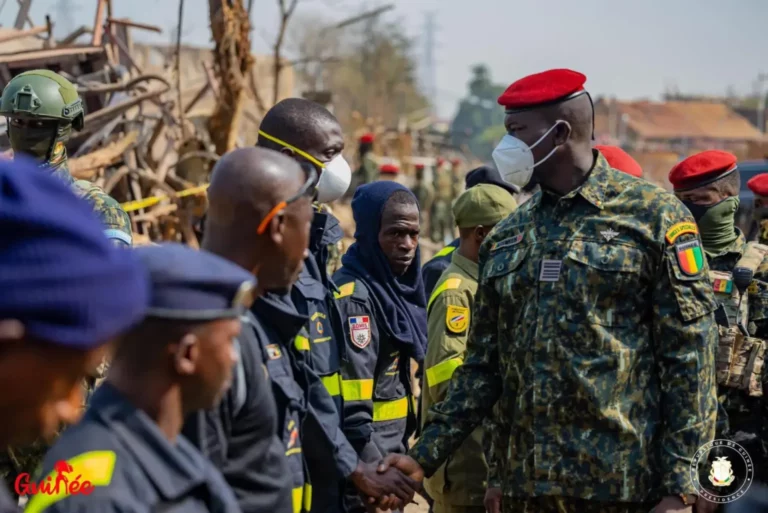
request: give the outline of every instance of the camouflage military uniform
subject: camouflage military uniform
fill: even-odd
[[[368,152],[363,156],[361,166],[359,172],[362,176],[362,184],[367,184],[377,180],[379,176],[379,166],[375,157],[372,152]]]
[[[717,336],[713,313],[715,302],[695,225],[689,212],[671,195],[609,167],[603,156],[596,154],[596,163],[588,179],[576,190],[562,197],[541,191],[495,227],[481,248],[478,294],[464,364],[455,371],[446,399],[431,409],[421,438],[410,453],[431,476],[498,402],[499,431],[492,456],[499,466],[504,511],[515,511],[516,500],[541,505],[528,511],[587,511],[617,506],[619,511],[646,511],[662,497],[696,493],[689,478],[689,466],[699,447],[714,436],[717,409],[714,359]],[[687,265],[689,252],[698,257],[695,266]]]
[[[764,354],[761,374],[763,394],[757,395],[729,386],[718,385],[718,397],[721,407],[718,418],[717,438],[728,438],[740,444],[746,449],[753,461],[756,480],[765,482],[768,478],[768,417],[768,358],[768,354]],[[768,340],[768,257],[766,257],[756,270],[748,294],[748,329],[750,336],[764,340]],[[745,252],[747,245],[744,235],[739,230],[739,237],[719,255],[707,255],[710,267],[715,272],[731,273]],[[716,273],[713,277],[713,285],[717,299],[726,305],[735,288],[725,275],[725,280],[718,280]],[[736,326],[735,312],[727,311],[730,326]],[[732,304],[738,305],[737,293]]]
[[[413,194],[415,195],[419,203],[420,211],[423,212],[430,212],[433,204],[435,193],[433,187],[423,179],[423,175],[418,177],[415,185],[412,189]],[[421,219],[421,231],[426,234],[428,226],[428,216],[422,214]]]

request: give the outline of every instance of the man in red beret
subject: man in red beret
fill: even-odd
[[[350,188],[348,191],[351,195],[358,186],[378,180],[379,168],[376,157],[373,151],[373,145],[375,138],[372,133],[367,133],[359,138],[359,147],[358,151],[360,166],[357,172],[357,176],[355,182],[355,186]]]
[[[718,314],[719,344],[717,354],[718,395],[721,405],[716,438],[729,439],[742,445],[752,458],[755,470],[754,480],[765,480],[768,476],[768,438],[763,427],[768,421],[768,367],[765,363],[765,347],[768,336],[768,247],[746,241],[744,235],[736,225],[735,218],[739,205],[740,178],[736,157],[728,152],[711,150],[691,156],[679,163],[670,171],[669,180],[677,197],[687,206],[696,220],[708,264],[715,297],[719,305]],[[735,480],[730,488],[716,490],[721,496],[736,491],[748,476],[735,474]],[[758,183],[750,181],[750,189]]]
[[[604,145],[595,145],[595,148],[604,156],[608,163],[612,168],[617,169],[637,178],[641,178],[643,174],[642,168],[638,162],[620,147]]]
[[[758,230],[758,239],[761,244],[768,244],[768,173],[762,173],[750,179],[747,183],[748,188],[754,193],[753,214],[753,218],[757,224]]]
[[[392,163],[385,163],[380,166],[379,171],[379,175],[378,179],[380,180],[397,181],[400,173],[399,165]]]
[[[430,409],[420,439],[407,455],[389,455],[380,469],[393,465],[415,478],[432,474],[490,414],[499,427],[493,432],[489,463],[499,471],[489,474],[489,484],[499,490],[487,498],[486,507],[492,513],[502,510],[544,513],[571,512],[674,513],[691,512],[697,491],[690,478],[691,459],[714,436],[717,407],[714,358],[718,335],[714,320],[715,301],[694,218],[672,194],[611,168],[602,154],[592,148],[593,107],[584,87],[585,75],[561,68],[529,76],[512,84],[498,100],[506,109],[506,135],[492,155],[503,178],[521,188],[534,181],[541,187],[523,206],[495,226],[480,248],[478,288],[466,355],[453,373],[446,399]]]

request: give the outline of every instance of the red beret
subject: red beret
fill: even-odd
[[[569,99],[585,92],[584,85],[586,81],[586,75],[567,69],[554,69],[524,77],[511,84],[498,99],[498,103],[503,106],[509,111],[522,110],[534,107],[555,103]]]
[[[374,135],[371,133],[365,133],[367,134],[363,134],[360,138],[360,143],[372,143],[374,140]]]
[[[384,164],[380,166],[380,173],[387,174],[398,174],[400,171],[397,165],[393,164]]]
[[[425,167],[426,166],[422,163],[419,163],[415,164],[415,169],[419,170],[423,170]]]
[[[461,159],[457,158],[455,158],[451,160],[451,163],[455,166],[461,163]]]
[[[675,191],[687,190],[703,186],[723,178],[736,170],[737,159],[735,155],[724,151],[716,150],[708,150],[689,157],[675,165],[669,173],[669,180]]]
[[[618,146],[599,145],[595,145],[595,149],[598,149],[606,159],[609,165],[613,168],[635,177],[642,177],[643,172],[639,163],[631,156]]]
[[[436,160],[436,162],[437,166],[441,166],[444,162],[445,164],[445,159],[441,157],[438,157]]]
[[[755,195],[768,197],[768,173],[762,173],[757,175],[756,175],[747,182],[748,187]]]

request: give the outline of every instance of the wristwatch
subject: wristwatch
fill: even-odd
[[[696,495],[690,494],[684,494],[680,493],[679,496],[683,503],[683,504],[687,506],[696,504],[698,498]]]

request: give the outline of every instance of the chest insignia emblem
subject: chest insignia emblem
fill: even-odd
[[[609,228],[609,229],[600,232],[601,236],[605,239],[606,242],[610,242],[613,239],[619,235],[619,233]]]
[[[371,340],[371,333],[370,320],[369,316],[348,317],[348,323],[350,331],[350,338],[353,345],[361,349],[363,349],[368,346]]]

